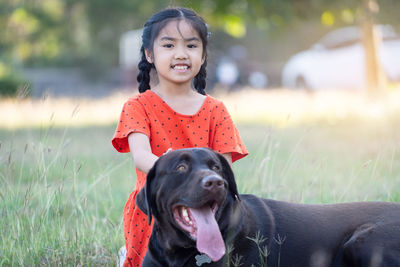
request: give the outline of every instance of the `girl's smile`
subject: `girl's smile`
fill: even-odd
[[[186,72],[190,67],[190,65],[189,64],[181,63],[176,63],[178,64],[174,64],[170,67],[172,68],[176,71],[181,72]]]

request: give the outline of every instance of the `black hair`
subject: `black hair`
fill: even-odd
[[[141,59],[138,65],[139,73],[136,80],[139,82],[139,92],[142,93],[149,89],[150,89],[150,72],[153,67],[154,69],[154,64],[148,62],[145,54],[145,50],[153,52],[153,44],[155,39],[167,23],[173,20],[185,20],[190,23],[193,28],[198,32],[203,45],[203,54],[204,62],[201,67],[198,74],[193,78],[193,85],[198,93],[205,95],[206,79],[207,54],[208,32],[208,27],[204,20],[194,11],[190,9],[179,7],[175,8],[168,8],[158,12],[148,19],[144,26],[142,37],[142,46],[140,50],[141,55]]]

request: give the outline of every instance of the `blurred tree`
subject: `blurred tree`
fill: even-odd
[[[30,1],[9,0],[0,2],[0,28],[5,30],[0,31],[0,62],[16,67],[21,66],[79,66],[97,70],[101,68],[117,64],[118,54],[118,41],[123,32],[136,28],[140,28],[148,17],[156,10],[163,7],[163,1],[159,0],[144,1],[138,0],[118,0],[114,1],[102,0],[40,0]]]
[[[375,15],[379,13],[379,7],[376,0],[363,0],[364,4],[362,20],[363,43],[365,50],[365,58],[366,66],[365,66],[368,91],[372,97],[385,91],[386,87],[386,82],[387,78],[384,72],[380,61],[378,55],[379,48],[381,41],[381,37],[374,26],[376,20]]]

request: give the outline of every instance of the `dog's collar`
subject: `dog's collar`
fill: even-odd
[[[205,254],[200,254],[195,256],[196,261],[196,265],[199,266],[203,265],[205,263],[211,263],[211,259]]]

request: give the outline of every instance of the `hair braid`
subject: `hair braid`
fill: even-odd
[[[207,60],[205,60],[200,69],[198,73],[194,78],[193,83],[194,87],[198,93],[204,95],[206,94],[205,89],[206,85],[206,81],[207,71],[206,73]]]
[[[141,60],[138,64],[139,73],[137,77],[137,81],[139,82],[139,92],[142,93],[149,89],[150,89],[150,72],[153,66],[153,64],[152,64],[147,61],[143,45],[141,48],[141,52],[142,56]]]

